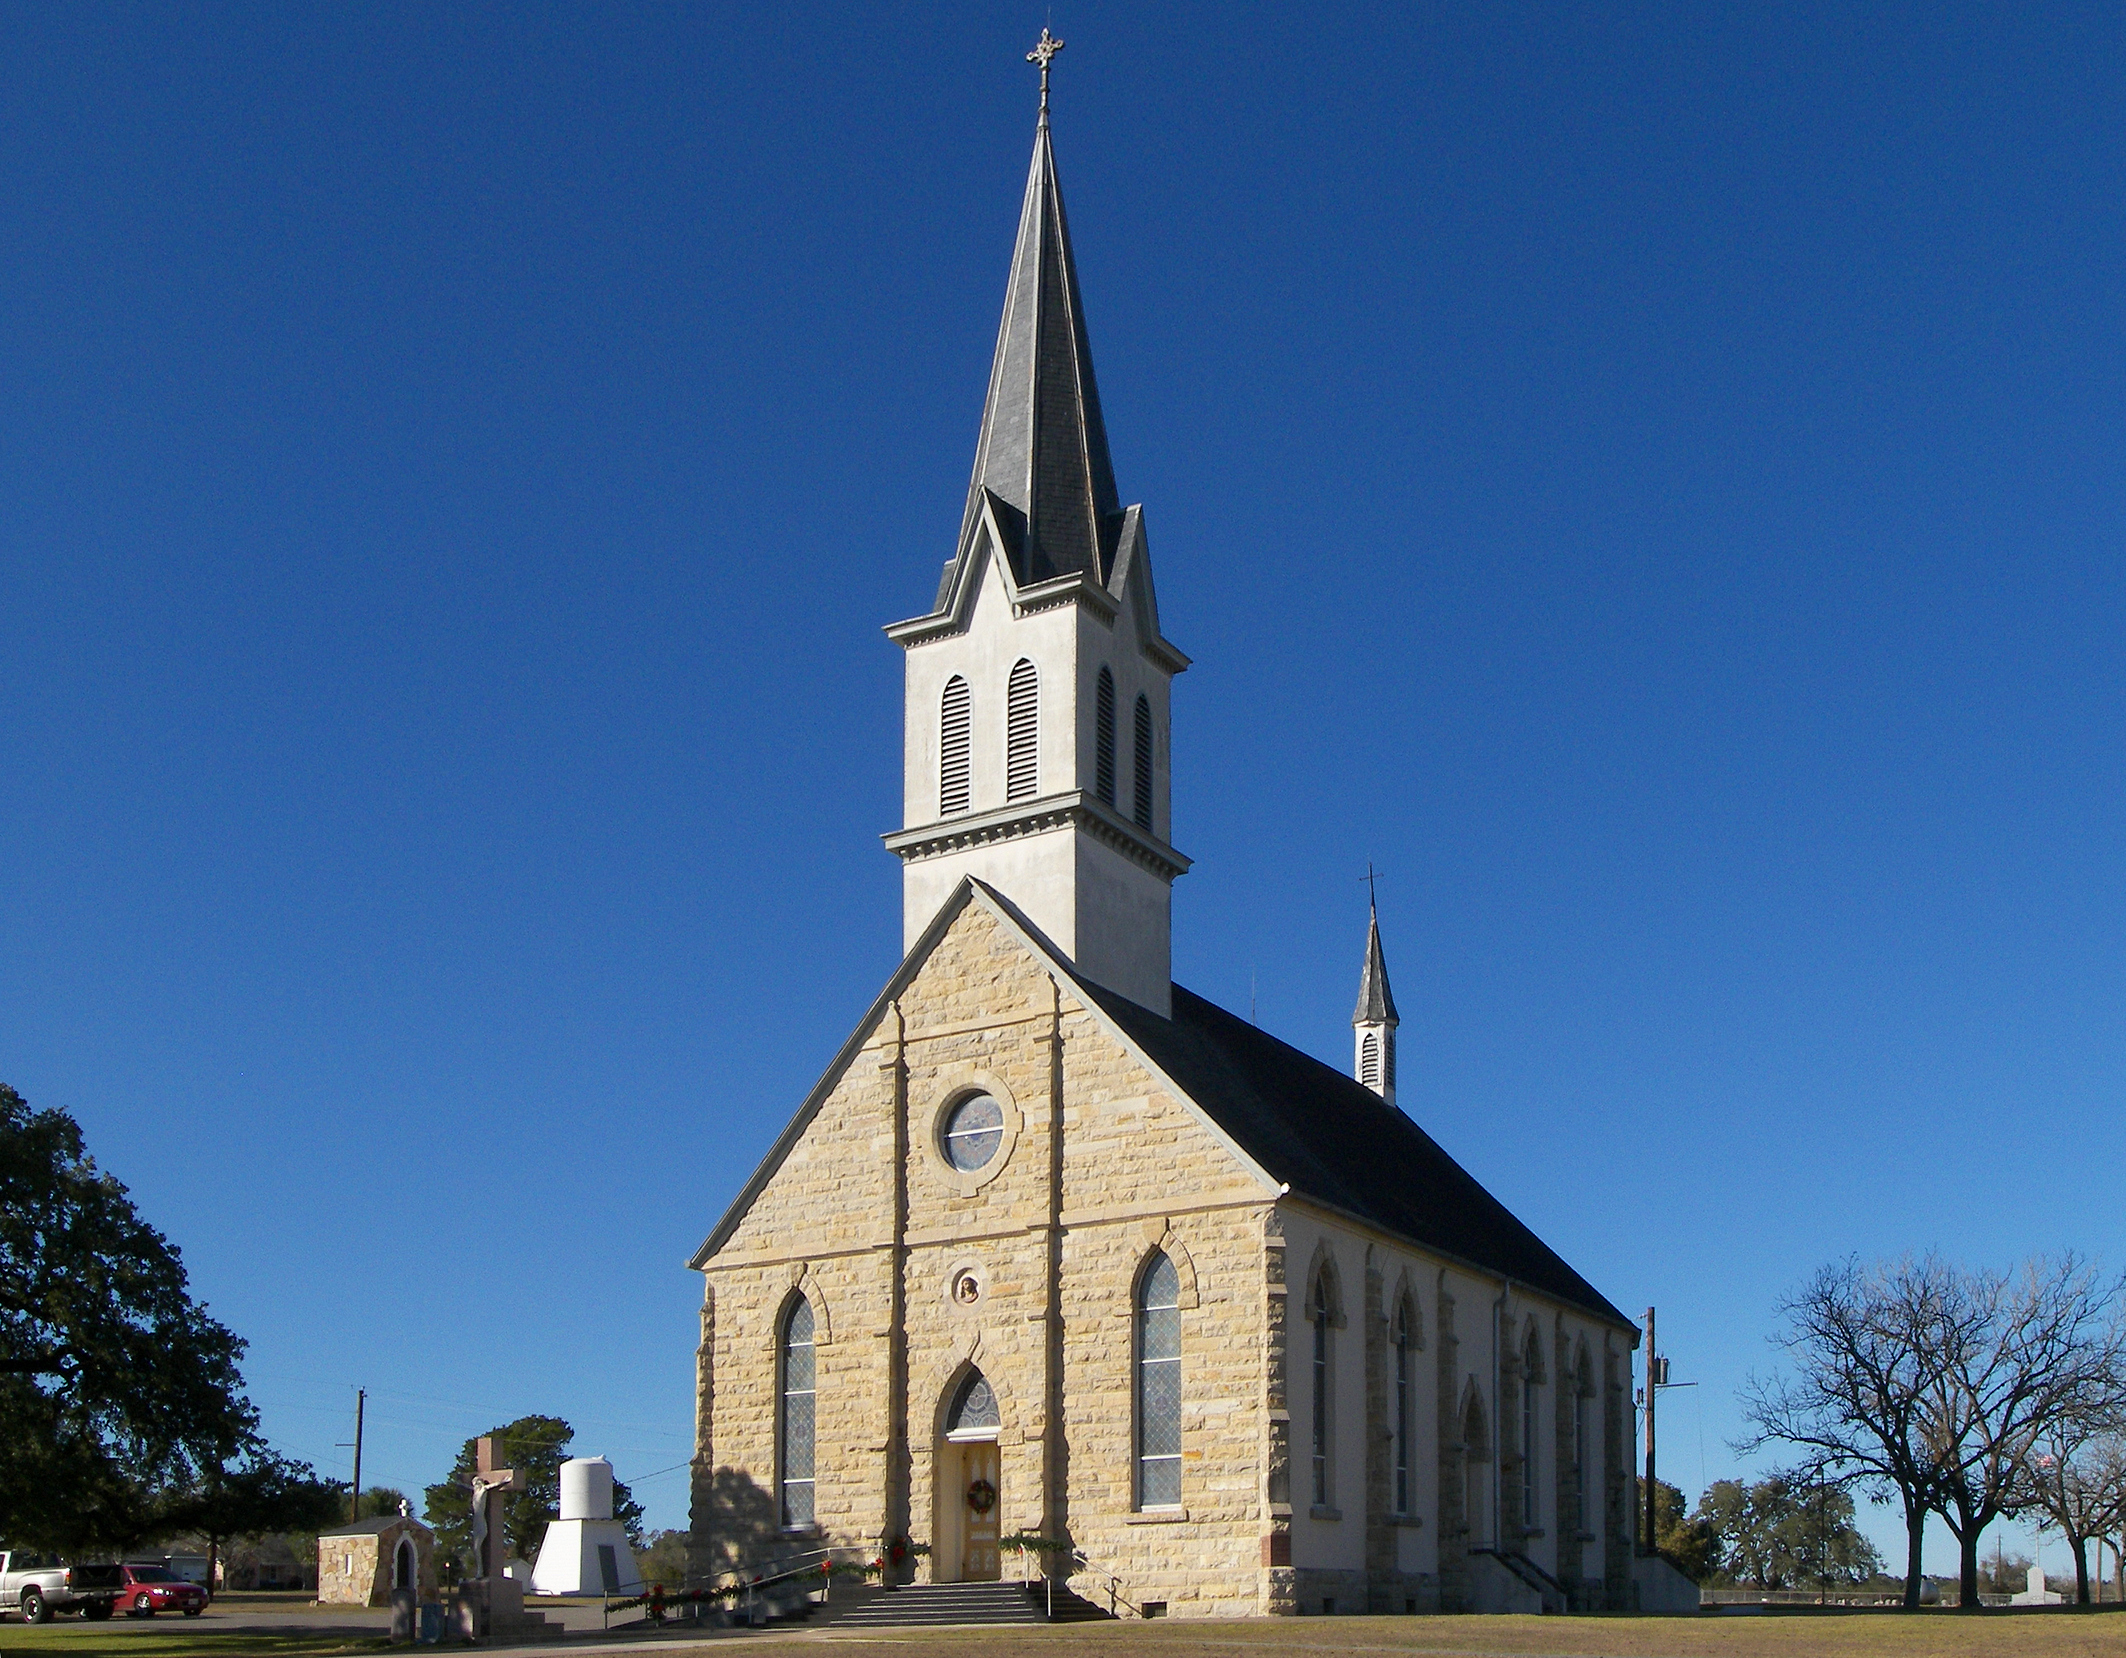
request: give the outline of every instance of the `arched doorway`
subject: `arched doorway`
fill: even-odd
[[[418,1590],[418,1571],[416,1553],[412,1540],[403,1536],[397,1546],[394,1558],[393,1588]]]
[[[999,1409],[994,1390],[979,1370],[971,1367],[956,1382],[942,1416],[942,1430],[936,1449],[936,1522],[933,1551],[933,1577],[939,1581],[994,1581],[1000,1577],[1001,1474],[998,1447]]]

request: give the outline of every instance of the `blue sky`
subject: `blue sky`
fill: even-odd
[[[367,1474],[410,1489],[439,1476],[459,1438],[526,1410],[568,1415],[667,1524],[682,1524],[697,1281],[682,1266],[897,959],[898,654],[878,628],[925,607],[957,526],[1033,120],[1035,9],[10,6],[0,16],[0,595],[9,670],[0,708],[0,1077],[77,1117],[237,1331],[272,1435],[342,1474],[355,1385],[372,1388]],[[1661,1470],[1691,1489],[1734,1468],[1735,1386],[1765,1364],[1773,1300],[1823,1260],[1933,1246],[1988,1263],[2072,1244],[2120,1266],[2121,884],[2122,23],[2109,8],[1263,8],[1084,5],[1057,10],[1056,139],[1122,493],[1145,503],[1167,631],[1198,663],[1175,690],[1176,977],[1343,1064],[1373,859],[1403,1024],[1405,1106],[1625,1309],[1657,1305],[1676,1369]]]

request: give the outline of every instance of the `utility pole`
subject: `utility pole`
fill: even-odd
[[[361,1497],[361,1469],[364,1409],[367,1390],[358,1388],[357,1397],[357,1413],[353,1446],[353,1477],[351,1522],[358,1522],[360,1518],[359,1508]]]
[[[1655,1343],[1655,1308],[1648,1307],[1645,1318],[1646,1338],[1644,1406],[1644,1471],[1645,1487],[1644,1510],[1644,1554],[1650,1558],[1656,1551],[1656,1452],[1655,1407],[1660,1369]]]

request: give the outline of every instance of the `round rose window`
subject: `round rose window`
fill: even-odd
[[[974,1094],[956,1103],[947,1114],[943,1126],[943,1148],[947,1161],[957,1170],[969,1172],[981,1169],[995,1157],[1002,1139],[1003,1115],[999,1104],[987,1094]]]

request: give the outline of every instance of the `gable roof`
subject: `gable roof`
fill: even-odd
[[[1279,1186],[1448,1257],[1517,1282],[1633,1331],[1628,1320],[1405,1115],[1358,1082],[1175,984],[1170,1019],[1080,977],[1069,961],[1007,898],[973,877],[965,877],[904,958],[777,1140],[688,1263],[698,1271],[716,1254],[787,1157],[888,1009],[962,911],[972,902],[991,912],[1232,1154],[1273,1195]]]
[[[1628,1328],[1632,1323],[1401,1111],[1383,1102],[1371,1089],[1176,984],[1168,1020],[1114,993],[1081,981],[1079,985],[1154,1063],[1262,1167],[1294,1193]]]

